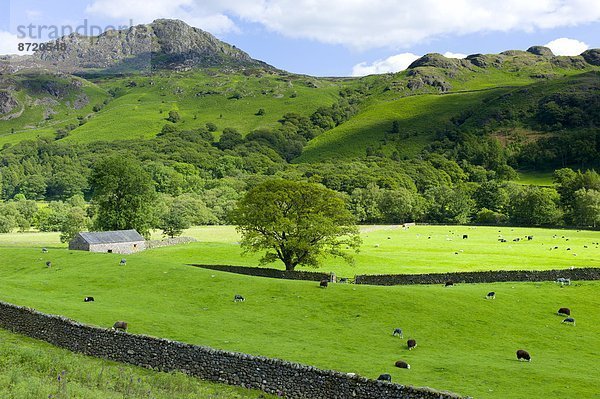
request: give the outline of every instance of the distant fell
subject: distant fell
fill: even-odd
[[[84,36],[74,33],[47,44],[64,43],[63,49],[52,51],[38,51],[27,60],[27,64],[40,66],[65,72],[98,71],[105,73],[112,73],[142,71],[157,69],[182,70],[193,68],[218,67],[243,68],[256,67],[266,69],[275,69],[269,65],[252,58],[246,53],[229,44],[221,41],[209,33],[189,25],[179,20],[159,19],[147,25],[136,25],[124,30],[107,31],[98,36]]]

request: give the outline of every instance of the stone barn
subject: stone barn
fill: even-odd
[[[146,240],[135,230],[122,230],[118,231],[92,232],[79,232],[69,244],[69,250],[80,250],[92,252],[100,252],[109,253],[128,254],[140,251],[146,249]]]

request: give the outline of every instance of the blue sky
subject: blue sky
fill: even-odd
[[[403,69],[418,56],[432,52],[458,57],[474,53],[496,53],[510,49],[526,49],[532,45],[549,45],[556,54],[575,55],[588,48],[600,48],[600,1],[596,0],[430,0],[256,0],[88,0],[82,1],[48,0],[0,0],[0,54],[15,53],[19,42],[35,40],[31,37],[17,38],[19,27],[35,26],[77,27],[87,22],[88,28],[93,25],[103,29],[110,26],[148,23],[157,18],[176,18],[207,31],[249,53],[253,57],[288,71],[319,76],[343,76],[390,72]]]

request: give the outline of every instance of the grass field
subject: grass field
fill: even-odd
[[[271,397],[261,392],[207,382],[178,373],[159,373],[142,368],[94,358],[72,353],[32,339],[0,330],[0,390],[2,399],[37,399],[42,398],[77,399],[159,398],[163,399],[184,398],[239,399],[264,398]]]
[[[404,229],[400,226],[361,226],[363,244],[360,251],[355,257],[356,265],[348,265],[338,259],[325,259],[319,270],[327,272],[332,271],[339,276],[352,277],[357,274],[425,273],[431,272],[533,269],[541,270],[558,268],[600,266],[600,248],[595,243],[600,242],[600,231],[527,228],[468,226],[416,226]],[[176,261],[182,263],[222,264],[256,266],[260,256],[256,254],[242,256],[238,243],[240,238],[233,226],[200,226],[185,231],[184,235],[196,238],[199,242],[177,247],[168,247],[156,252],[154,256],[167,261]],[[0,247],[29,246],[64,248],[58,239],[59,233],[16,233],[12,234],[0,234]],[[267,266],[283,269],[281,261]],[[498,242],[499,235],[509,241],[505,243]],[[531,234],[535,238],[530,242],[524,238]],[[153,239],[161,239],[160,233],[155,232]],[[465,240],[461,239],[464,233],[470,237]],[[511,241],[520,237],[520,242]]]
[[[121,255],[84,253],[51,246],[48,254],[42,254],[38,246],[0,245],[2,261],[0,268],[1,299],[100,326],[110,326],[117,319],[128,320],[132,333],[142,333],[230,350],[281,358],[317,366],[374,377],[384,372],[391,373],[395,382],[450,390],[480,398],[599,398],[594,372],[600,352],[600,315],[597,311],[598,282],[583,282],[562,288],[554,283],[507,283],[460,285],[450,288],[427,286],[372,287],[337,284],[323,291],[313,282],[275,280],[222,273],[190,267],[184,263],[213,259],[215,263],[226,263],[225,253],[229,250],[231,260],[239,256],[230,241],[237,239],[231,227],[195,228],[191,233],[199,238],[211,237],[213,242],[152,250],[129,256],[126,268],[117,266]],[[362,255],[373,262],[369,267],[356,265],[360,271],[395,270],[401,262],[387,259],[396,250],[412,251],[413,261],[406,271],[425,270],[414,254],[438,261],[435,271],[476,268],[468,263],[457,263],[461,256],[495,245],[495,232],[459,227],[420,227],[407,230],[370,226],[363,232],[366,244]],[[498,249],[496,254],[478,255],[499,264],[511,245],[515,255],[507,257],[506,266],[516,258],[544,269],[544,250],[539,252],[539,259],[527,248],[538,240],[549,241],[555,232],[524,228],[534,234],[533,242],[512,243]],[[598,238],[598,232],[561,231],[573,246]],[[574,327],[561,324],[555,312],[561,306],[570,306],[578,324]],[[403,340],[390,336],[394,327],[403,327],[406,338],[415,338],[420,345],[415,351],[406,351]],[[531,363],[518,363],[513,353],[520,348],[528,350],[534,359]],[[460,234],[469,234],[469,240],[446,241],[442,228]],[[460,243],[465,252],[455,255],[439,247]],[[598,249],[590,248],[587,266],[598,266]],[[408,360],[412,370],[397,370],[392,365],[398,359]],[[245,295],[246,303],[233,303],[233,294]],[[483,299],[488,291],[497,291],[497,300]],[[439,234],[440,240],[426,239],[427,230]],[[97,302],[84,304],[82,297],[93,295]],[[506,237],[523,233],[507,228]],[[568,262],[569,257],[560,254],[554,260]],[[52,260],[52,269],[44,267],[45,260]]]

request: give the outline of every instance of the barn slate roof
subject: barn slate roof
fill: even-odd
[[[121,230],[119,231],[89,232],[80,232],[79,234],[87,243],[92,244],[124,243],[133,242],[146,241],[136,230]]]

